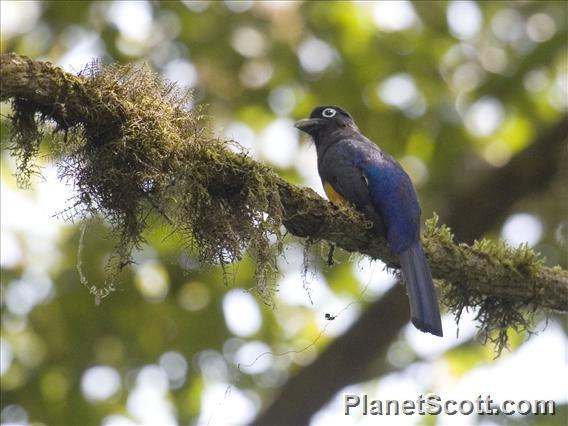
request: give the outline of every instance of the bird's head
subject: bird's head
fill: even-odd
[[[315,138],[319,134],[323,131],[327,132],[331,132],[349,127],[355,130],[358,130],[350,114],[341,108],[336,106],[317,106],[311,113],[309,118],[300,120],[295,123],[295,127]]]

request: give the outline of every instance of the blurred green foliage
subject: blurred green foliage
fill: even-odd
[[[479,176],[506,163],[567,110],[567,13],[565,3],[552,1],[486,2],[459,2],[399,2],[397,6],[367,2],[101,2],[90,1],[2,2],[2,52],[15,52],[80,70],[94,56],[106,63],[144,61],[169,78],[194,87],[194,102],[207,104],[220,134],[247,137],[258,160],[270,163],[287,179],[298,184],[317,185],[311,146],[303,141],[297,146],[281,139],[267,140],[265,130],[277,120],[292,127],[292,119],[303,117],[317,104],[339,104],[351,112],[364,133],[401,161],[418,186],[425,218],[448,209],[447,189],[466,187]],[[146,236],[148,242],[135,255],[136,265],[123,274],[120,288],[97,305],[81,283],[76,269],[80,230],[78,224],[64,224],[53,236],[38,235],[27,226],[3,226],[3,247],[20,253],[11,261],[2,263],[2,422],[29,420],[36,424],[115,424],[128,420],[157,424],[168,417],[147,417],[153,408],[180,423],[207,423],[214,410],[213,422],[250,421],[262,399],[272,396],[290,374],[313,360],[333,335],[323,333],[327,327],[309,301],[310,274],[321,274],[335,295],[333,309],[353,303],[351,313],[361,311],[369,298],[359,296],[366,284],[355,273],[357,259],[336,252],[336,267],[325,267],[326,247],[317,245],[309,253],[311,268],[304,284],[300,276],[304,250],[291,238],[281,261],[282,280],[293,279],[297,297],[276,295],[275,310],[237,290],[254,288],[254,263],[248,258],[230,267],[227,286],[220,268],[202,268],[191,252],[184,252],[166,227],[158,225]],[[534,242],[536,250],[544,252],[550,265],[566,266],[566,209],[561,205],[563,184],[557,183],[547,193],[520,201],[511,213],[526,212],[541,230]],[[103,266],[114,244],[104,223],[89,219],[81,255],[85,275],[91,283],[104,281]],[[472,342],[443,354],[450,376],[457,378],[481,364],[493,362],[490,350]],[[244,359],[253,362],[257,355],[238,353],[253,341],[278,354],[311,346],[305,351],[256,360],[270,362],[258,371],[237,366]],[[242,331],[228,320],[227,294],[246,296],[236,319],[261,314],[258,328]],[[16,191],[9,152],[2,150],[2,191]],[[111,367],[105,380],[88,383],[88,370],[95,366]],[[294,152],[289,161],[278,161],[270,144],[281,143]],[[240,398],[248,401],[241,412],[227,413]],[[9,135],[2,121],[2,147],[7,146]],[[311,295],[316,301],[325,291],[318,287]],[[513,351],[525,341],[520,336],[513,345]],[[490,233],[498,238],[503,224]],[[115,371],[121,379],[113,389]],[[231,383],[232,397],[223,393]],[[222,391],[205,393],[218,385]],[[3,104],[3,118],[10,110]],[[105,396],[97,400],[97,388]]]

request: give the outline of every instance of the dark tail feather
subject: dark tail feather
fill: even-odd
[[[419,241],[417,241],[408,249],[404,252],[400,254],[400,259],[403,275],[405,279],[410,303],[411,319],[415,327],[424,332],[427,332],[437,336],[443,336],[441,321],[436,292],[433,283],[430,270],[424,253]]]

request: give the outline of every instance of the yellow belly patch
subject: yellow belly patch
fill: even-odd
[[[349,205],[349,202],[347,200],[334,190],[332,186],[328,182],[324,182],[323,185],[324,190],[329,200],[333,203],[339,205]]]

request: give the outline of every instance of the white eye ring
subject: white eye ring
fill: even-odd
[[[322,111],[322,116],[326,118],[331,118],[335,116],[336,114],[336,110],[332,108],[327,108]]]

